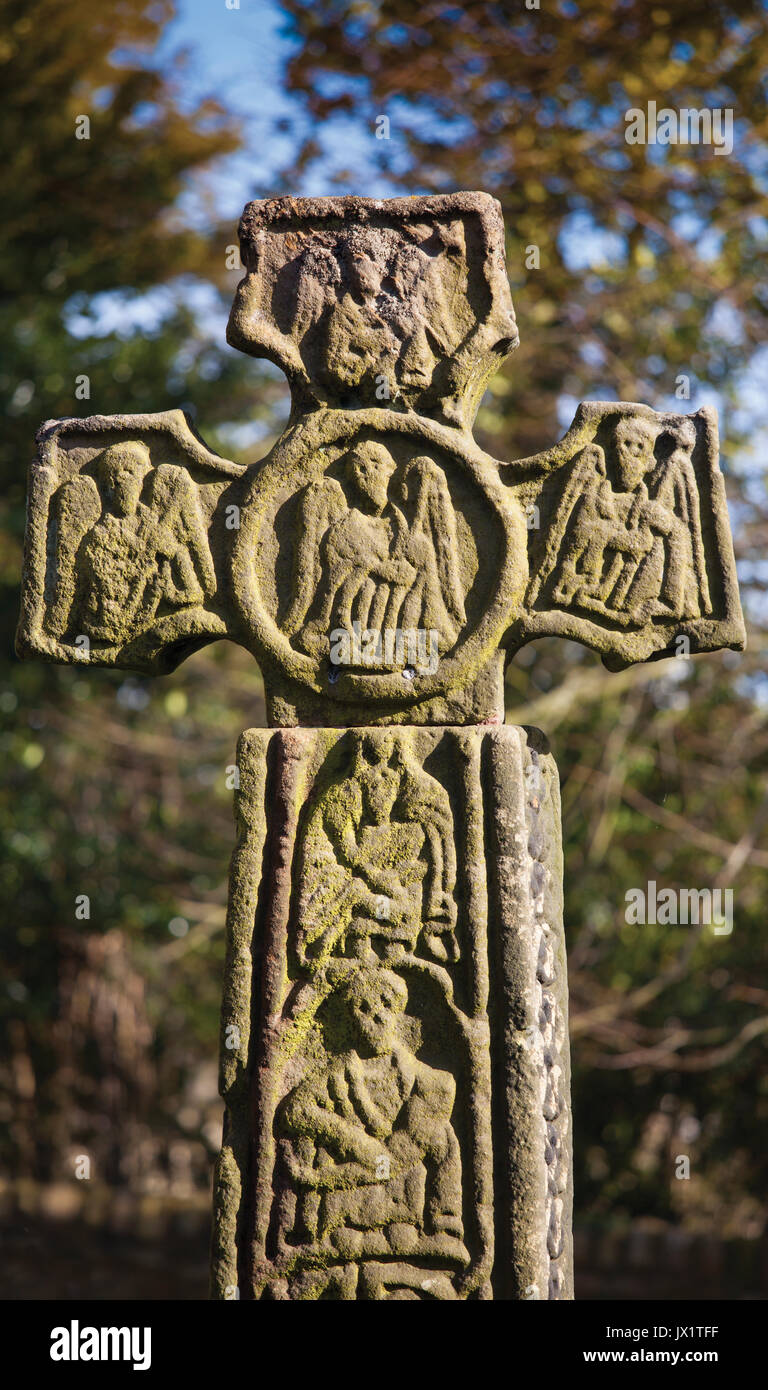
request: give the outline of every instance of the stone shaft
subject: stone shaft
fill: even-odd
[[[560,1299],[572,1297],[570,1232],[571,1168],[567,1011],[558,776],[542,735],[531,728],[475,726],[330,729],[249,730],[240,738],[236,813],[240,837],[232,860],[221,1052],[221,1088],[226,1104],[224,1143],[216,1175],[212,1284],[215,1298],[379,1300]]]

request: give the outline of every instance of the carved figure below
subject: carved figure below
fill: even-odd
[[[663,430],[647,418],[623,416],[614,427],[615,466],[614,482],[609,478],[604,449],[592,442],[578,454],[556,515],[553,534],[560,539],[558,549],[552,548],[550,567],[534,579],[529,598],[533,603],[551,574],[551,600],[558,605],[592,611],[626,626],[640,626],[651,619],[680,620],[699,617],[712,611],[703,549],[697,485],[690,456],[697,440],[693,422],[681,417],[675,430]],[[657,442],[666,436],[673,448],[657,458]]]
[[[431,959],[453,963],[458,957],[455,899],[456,859],[451,808],[443,786],[411,760],[393,732],[376,737],[358,730],[351,733],[353,753],[352,771],[324,791],[310,815],[299,851],[300,868],[297,919],[297,955],[301,964],[315,972],[332,956],[384,957],[390,959],[419,947]]]
[[[456,1298],[448,1274],[469,1264],[461,1217],[461,1159],[451,1119],[455,1096],[454,1078],[421,1062],[401,1035],[401,1020],[407,1004],[407,988],[400,976],[383,967],[361,966],[348,977],[332,1002],[342,1012],[335,1025],[348,1036],[348,1047],[327,1059],[287,1096],[277,1116],[281,1163],[287,1191],[279,1200],[277,1241],[281,1263],[293,1264],[289,1298],[356,1298],[360,1274],[369,1297],[424,1298]],[[394,1267],[363,1263],[373,1259],[398,1261]],[[389,1293],[371,1293],[378,1284]]]
[[[301,650],[316,656],[328,656],[332,633],[351,633],[354,629],[393,634],[397,631],[436,632],[439,651],[443,654],[455,644],[467,619],[457,565],[458,545],[455,513],[442,470],[427,456],[413,457],[395,483],[396,464],[384,445],[367,441],[350,450],[344,462],[344,476],[352,500],[349,506],[341,484],[328,476],[305,487],[299,503],[299,541],[295,553],[292,601],[283,628]],[[381,642],[382,669],[392,669],[397,660],[392,643]]]

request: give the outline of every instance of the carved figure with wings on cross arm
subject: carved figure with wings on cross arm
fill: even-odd
[[[166,463],[153,468],[146,445],[130,441],[109,446],[93,462],[93,477],[82,472],[61,486],[52,505],[55,595],[47,620],[48,631],[59,636],[74,626],[96,642],[117,645],[146,628],[163,612],[201,603],[217,589],[214,567],[194,485],[185,469]]]

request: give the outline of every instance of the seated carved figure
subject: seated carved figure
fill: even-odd
[[[577,457],[556,515],[548,561],[534,578],[528,595],[533,602],[548,581],[554,603],[606,615],[625,626],[640,626],[650,618],[686,619],[711,612],[700,524],[698,491],[690,455],[697,439],[692,422],[682,419],[675,430],[662,431],[672,438],[672,451],[665,457],[656,457],[660,428],[654,421],[632,416],[619,418],[614,433],[615,462],[613,477],[609,476],[603,448],[592,442]]]
[[[335,295],[327,305],[320,327],[319,353],[314,354],[318,378],[332,389],[338,385],[350,392],[365,385],[370,389],[375,382],[376,374],[393,366],[399,345],[391,325],[381,311],[381,285],[386,273],[386,266],[372,248],[361,248],[358,252],[342,256],[343,274]]]
[[[310,813],[299,846],[296,947],[299,964],[315,972],[333,955],[371,956],[375,946],[386,956],[421,949],[434,960],[452,962],[458,958],[455,902],[456,860],[452,814],[446,790],[434,778],[408,759],[395,733],[374,737],[354,730],[350,735],[353,762],[349,774],[327,787]]]
[[[553,595],[555,601],[566,606],[575,603],[582,607],[603,609],[610,598],[617,607],[616,584],[626,568],[646,553],[650,543],[647,528],[638,529],[637,499],[634,492],[616,493],[607,476],[604,452],[598,445],[592,444],[584,449],[578,460],[578,473],[589,471],[590,484],[581,500],[576,504],[567,542],[561,553]]]
[[[285,1099],[278,1113],[277,1127],[285,1192],[279,1201],[278,1236],[281,1263],[289,1270],[323,1269],[325,1278],[340,1278],[339,1266],[367,1260],[427,1260],[438,1269],[459,1271],[470,1260],[463,1243],[460,1149],[450,1121],[456,1093],[453,1076],[422,1063],[401,1036],[400,1021],[408,999],[404,981],[387,968],[366,966],[353,970],[333,1001],[343,1015],[336,1024],[349,1042],[346,1050],[327,1056]]]

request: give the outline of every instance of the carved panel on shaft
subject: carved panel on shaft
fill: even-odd
[[[234,859],[228,974],[241,976],[240,994],[227,993],[223,1017],[223,1087],[229,1114],[219,1184],[229,1195],[218,1234],[213,1278],[221,1297],[235,1283],[242,1297],[277,1299],[473,1299],[568,1296],[568,1078],[564,959],[559,902],[556,779],[551,761],[518,730],[354,730],[245,735],[240,748],[242,839]],[[503,893],[489,818],[499,810],[507,822],[520,816],[520,879],[515,900]],[[506,1027],[501,970],[492,986],[494,957],[507,958],[512,940],[527,981],[515,976],[515,1035]],[[516,1126],[511,1124],[505,1093],[524,1051],[520,1085],[536,1092]],[[508,1162],[528,1174],[509,1226],[507,1197],[493,1198]],[[495,809],[495,773],[500,757],[514,765],[514,780]],[[225,1043],[231,1025],[254,1028],[238,1060]],[[253,962],[253,994],[242,987],[244,950]],[[248,1151],[246,1114],[258,1116],[254,1148]],[[262,778],[257,767],[266,755],[269,773]]]

